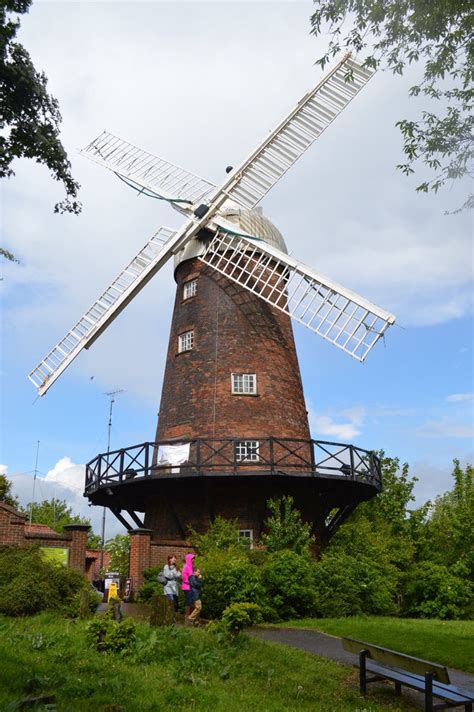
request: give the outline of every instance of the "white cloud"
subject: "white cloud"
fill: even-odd
[[[364,421],[365,415],[365,409],[361,406],[356,406],[340,411],[339,413],[331,415],[319,414],[310,407],[309,414],[310,427],[312,435],[315,439],[319,439],[323,436],[328,436],[335,437],[346,442],[350,441],[362,432],[361,427]]]
[[[60,459],[44,477],[37,477],[35,483],[32,474],[28,474],[12,472],[9,476],[13,486],[13,495],[18,496],[21,506],[26,507],[33,499],[33,487],[35,492],[34,501],[38,502],[55,498],[65,500],[74,513],[91,520],[93,530],[98,534],[101,530],[102,508],[97,506],[89,507],[87,499],[83,497],[84,475],[84,465],[77,465],[67,456]],[[107,511],[106,528],[106,538],[114,537],[116,533],[124,533],[124,528],[111,513]]]
[[[472,425],[461,423],[453,423],[442,420],[437,421],[430,421],[422,425],[415,430],[416,434],[421,437],[436,438],[440,437],[445,438],[474,438],[474,426]]]
[[[5,475],[7,474],[8,470],[8,466],[3,464],[0,464],[0,474]]]
[[[45,482],[57,483],[66,489],[82,493],[84,488],[85,469],[85,465],[74,464],[69,457],[63,457],[56,463],[52,469],[48,471],[44,478]]]
[[[473,400],[474,400],[474,394],[472,393],[463,393],[459,394],[453,394],[446,397],[446,401],[449,402],[469,402]]]

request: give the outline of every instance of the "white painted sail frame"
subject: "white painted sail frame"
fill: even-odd
[[[272,246],[249,235],[231,233],[224,230],[219,230],[200,259],[209,266],[281,311],[356,359],[362,362],[389,326],[395,322],[395,317],[352,291],[318,273]]]
[[[48,354],[29,375],[29,379],[38,389],[39,395],[44,395],[54,382],[84,348],[88,348],[109,324],[123,309],[172,254],[168,244],[176,232],[170,228],[162,227],[156,233],[79,320],[75,325]]]
[[[347,52],[335,65],[311,90],[307,92],[294,108],[278,125],[258,147],[231,175],[230,179],[221,189],[233,200],[248,209],[254,208],[276,183],[303,154],[366,84],[374,73],[351,58],[351,53]],[[347,73],[352,73],[352,80],[344,81]]]
[[[176,203],[173,207],[181,208],[181,212],[189,209],[192,204],[201,202],[207,198],[216,188],[215,184],[140,148],[122,139],[107,131],[103,131],[100,135],[81,150],[80,154],[126,179],[160,197]]]

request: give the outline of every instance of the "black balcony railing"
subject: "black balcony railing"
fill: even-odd
[[[380,460],[374,452],[358,448],[352,445],[313,440],[298,440],[269,437],[202,439],[179,442],[148,442],[99,455],[86,465],[85,495],[92,495],[97,489],[138,480],[171,477],[226,475],[296,475],[314,477],[334,477],[367,483],[380,490],[382,485]],[[170,446],[189,445],[189,451],[184,462],[177,464],[165,461]]]

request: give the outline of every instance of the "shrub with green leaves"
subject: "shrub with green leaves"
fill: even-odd
[[[157,578],[158,574],[163,571],[163,565],[159,566],[154,566],[144,570],[143,572],[144,582],[138,591],[137,600],[141,602],[149,602],[156,593],[163,594],[163,585],[157,582]]]
[[[243,602],[241,603],[233,603],[224,610],[221,621],[223,627],[229,631],[232,635],[236,635],[245,628],[256,624],[262,622],[262,612],[260,606],[254,603]]]
[[[239,538],[239,524],[237,519],[226,519],[218,515],[205,533],[199,533],[192,529],[190,530],[189,537],[191,545],[199,555],[205,556],[213,553],[217,551],[231,551],[229,550],[241,551],[247,549],[248,543]]]
[[[422,562],[410,570],[405,579],[403,587],[404,607],[404,614],[413,617],[450,619],[468,619],[474,616],[474,590],[472,584],[466,579],[461,578],[444,566],[430,562]]]
[[[116,621],[108,614],[103,614],[96,617],[88,623],[86,632],[88,643],[98,651],[103,652],[111,653],[134,650],[136,635],[136,624],[130,617],[120,622]]]
[[[263,595],[260,569],[249,561],[244,551],[240,552],[235,550],[223,551],[214,550],[201,560],[201,568],[204,582],[202,594],[203,613],[207,618],[219,618],[227,606],[233,603],[242,602],[258,603]]]
[[[309,556],[295,553],[289,550],[281,550],[268,554],[262,570],[262,582],[266,596],[258,601],[261,605],[266,619],[298,618],[311,613],[314,603],[313,580],[313,565]]]
[[[314,566],[314,592],[315,596],[314,611],[317,616],[324,617],[338,617],[365,614],[388,615],[396,611],[395,600],[398,578],[396,567],[390,567],[377,561],[369,556],[347,554],[342,551],[329,551]]]
[[[81,591],[90,587],[80,571],[62,566],[44,559],[38,547],[0,547],[0,613],[11,616],[33,615],[42,611],[56,611],[63,615],[74,617],[79,615]]]
[[[303,522],[300,511],[295,507],[293,497],[289,495],[268,500],[267,505],[271,515],[265,521],[265,531],[261,538],[261,543],[265,545],[270,552],[285,550],[290,550],[297,554],[309,554],[311,547],[315,542],[315,538],[311,531],[311,525],[307,522]]]

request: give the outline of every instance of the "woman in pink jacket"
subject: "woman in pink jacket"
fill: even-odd
[[[185,557],[185,563],[181,572],[182,578],[182,583],[181,587],[184,593],[185,599],[185,623],[189,622],[189,617],[193,605],[191,587],[189,583],[189,577],[195,574],[193,564],[195,558],[195,554],[187,554]]]

